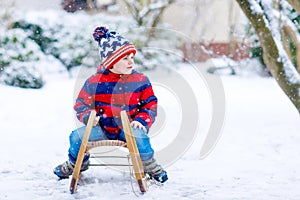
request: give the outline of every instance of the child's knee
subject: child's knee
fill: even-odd
[[[140,129],[135,129],[134,132],[134,134],[136,142],[138,148],[140,153],[143,154],[141,157],[145,157],[145,160],[150,159],[153,155],[154,151],[151,146],[150,141],[150,139],[146,132]]]
[[[149,137],[145,131],[141,129],[136,128],[138,129],[133,129],[134,135],[134,137],[137,139],[135,140],[143,139],[141,140],[149,139]]]
[[[82,139],[82,135],[79,133],[81,133],[79,129],[72,131],[69,137],[70,144],[76,144],[81,143]]]

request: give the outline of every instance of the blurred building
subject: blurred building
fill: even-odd
[[[236,1],[232,0],[178,0],[166,9],[163,16],[162,21],[172,25],[171,28],[181,33],[188,38],[180,48],[183,50],[185,59],[192,61],[204,61],[212,57],[226,56],[236,60],[244,59],[249,57],[249,46],[246,40],[248,34],[246,28],[247,21],[245,16]],[[120,6],[121,12],[128,13],[125,6]],[[122,4],[121,0],[118,3]]]
[[[173,25],[174,28],[185,32],[194,42],[183,44],[182,48],[186,59],[196,61],[204,61],[212,57],[226,56],[236,60],[244,59],[249,57],[249,46],[245,40],[246,30],[245,26],[246,22],[246,18],[236,1],[232,0],[187,0],[183,1],[179,1],[170,7],[165,13],[164,20]],[[174,17],[173,13],[178,13],[178,17]]]

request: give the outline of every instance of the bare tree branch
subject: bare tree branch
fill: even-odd
[[[135,21],[137,22],[138,26],[141,26],[150,27],[149,31],[147,33],[147,39],[146,44],[143,45],[146,46],[150,40],[154,35],[156,28],[159,23],[164,12],[166,8],[176,1],[174,0],[136,0],[138,1],[132,0],[124,0],[124,2],[128,8]]]

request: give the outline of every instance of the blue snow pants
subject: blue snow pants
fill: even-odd
[[[151,146],[149,137],[145,131],[137,128],[135,130],[133,127],[133,131],[137,146],[138,149],[141,157],[141,160],[144,161],[148,160],[152,158],[154,154],[154,151]],[[70,142],[69,154],[68,155],[71,162],[75,164],[80,147],[84,133],[86,126],[81,127],[75,130],[71,133],[69,138]],[[105,134],[99,126],[94,126],[91,131],[90,138],[89,136],[89,141],[107,140],[107,136]],[[119,140],[126,141],[125,136],[123,131],[119,134],[118,138]],[[85,162],[89,159],[89,155],[85,155],[83,162]]]

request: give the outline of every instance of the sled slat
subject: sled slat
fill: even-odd
[[[91,131],[93,127],[93,123],[96,116],[96,111],[92,110],[94,111],[91,111],[89,118],[84,134],[80,148],[77,158],[72,176],[70,187],[70,192],[73,194],[75,192],[79,178],[80,174],[80,171],[84,157],[85,151],[86,153],[86,148]]]
[[[121,111],[121,117],[123,128],[125,135],[126,139],[127,147],[130,153],[131,158],[135,174],[135,176],[141,192],[143,193],[147,191],[147,186],[146,182],[145,177],[143,166],[138,149],[137,148],[136,142],[134,136],[126,111]]]

